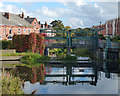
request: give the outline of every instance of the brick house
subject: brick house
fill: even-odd
[[[7,12],[0,12],[0,21],[3,21],[1,22],[0,23],[0,40],[4,40],[4,39],[8,40],[12,40],[12,36],[15,34],[25,34],[27,35],[34,32],[36,33],[40,33],[40,29],[47,29],[47,31],[51,31],[52,29],[47,23],[46,21],[45,24],[41,24],[39,20],[38,22],[36,18],[30,18],[30,16],[27,16],[27,18],[24,18],[24,13],[20,14],[14,14]],[[44,35],[50,36],[54,36],[54,33],[44,33]]]
[[[94,29],[96,29],[105,28],[97,33],[100,34],[106,35],[106,25],[104,23],[103,25],[93,26]]]
[[[0,12],[0,21],[3,21],[1,22],[0,23],[0,39],[2,40],[6,39],[7,40],[12,40],[12,36],[15,34],[28,34],[32,32],[33,32],[33,30],[34,26],[33,26],[24,19],[24,13],[20,14],[14,14],[7,12]]]
[[[27,18],[25,18],[26,21],[33,26],[33,31],[31,32],[40,33],[41,25],[39,24],[40,20],[39,23],[36,18],[30,18],[30,16],[27,16]]]
[[[54,37],[55,35],[55,33],[50,33],[51,32],[53,28],[49,25],[48,25],[46,21],[45,24],[40,24],[40,22],[38,23],[41,25],[41,29],[46,29],[47,32],[49,32],[43,35],[46,35],[50,37]]]
[[[120,16],[119,18],[113,19],[106,22],[106,36],[108,34],[112,36],[112,37],[120,35]]]
[[[106,22],[105,24],[96,26],[93,26],[93,28],[99,29],[100,28],[104,28],[104,30],[98,32],[99,34],[103,34],[105,36],[106,35],[110,35],[112,37],[120,35],[120,17],[118,18],[107,21]]]

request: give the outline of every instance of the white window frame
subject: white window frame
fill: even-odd
[[[29,27],[28,32],[30,35],[30,29]]]
[[[26,29],[24,27],[24,32],[26,32]]]
[[[4,35],[6,35],[6,28],[4,26]]]

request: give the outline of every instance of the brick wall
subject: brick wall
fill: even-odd
[[[37,22],[37,19],[34,19],[33,22],[30,24],[35,27],[33,28],[33,32],[35,32],[35,33],[39,33],[39,31],[41,27],[40,24]],[[35,23],[36,23],[36,24]],[[36,25],[36,26],[35,26]]]
[[[26,35],[30,33],[34,32],[33,30],[34,30],[33,27],[19,27],[19,26],[0,26],[0,35],[2,38],[4,40],[5,39],[8,40],[8,37],[10,37],[13,36],[14,34],[26,34]],[[10,30],[11,30],[11,34],[10,34]],[[21,30],[19,31],[19,29]],[[24,30],[25,30],[25,31]],[[29,31],[30,30],[30,31]],[[20,32],[20,33],[19,33]]]

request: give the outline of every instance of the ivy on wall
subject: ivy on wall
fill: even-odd
[[[32,33],[29,35],[23,35],[25,34],[18,35],[14,35],[12,40],[13,44],[13,45],[15,48],[17,52],[27,52],[27,51],[35,53],[40,53],[42,56],[44,53],[45,46],[44,43],[44,37],[39,33]]]

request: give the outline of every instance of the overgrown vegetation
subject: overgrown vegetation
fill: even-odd
[[[104,34],[99,34],[99,39],[103,40],[107,40],[106,39],[103,35]]]
[[[11,40],[6,41],[8,40],[0,40],[0,49],[13,49],[14,47]]]
[[[45,46],[44,43],[44,36],[43,38],[42,34],[36,33],[32,33],[29,35],[23,35],[25,34],[18,35],[14,35],[12,41],[15,48],[17,52],[25,52],[40,53],[42,56],[44,53]]]
[[[21,88],[22,82],[21,82],[19,77],[9,76],[11,75],[7,73],[5,77],[5,75],[2,76],[2,82],[1,80],[2,84],[1,82],[2,86],[2,92],[3,96],[5,94],[24,94],[24,93]],[[3,72],[3,74],[4,74],[4,73]]]
[[[2,56],[20,56],[33,55],[38,53],[25,52],[21,53],[3,53]]]
[[[40,65],[41,62],[43,62],[47,61],[51,59],[50,57],[41,55],[36,53],[37,54],[31,54],[23,56],[20,60],[21,62],[26,64],[29,65],[35,65],[33,66],[37,65]]]
[[[90,57],[90,50],[87,48],[78,48],[74,49],[73,53],[77,56],[86,57]]]
[[[120,42],[120,35],[118,36],[116,36],[112,38],[112,42]]]
[[[65,61],[76,61],[77,60],[77,56],[75,56],[65,55],[67,56],[62,59]]]

